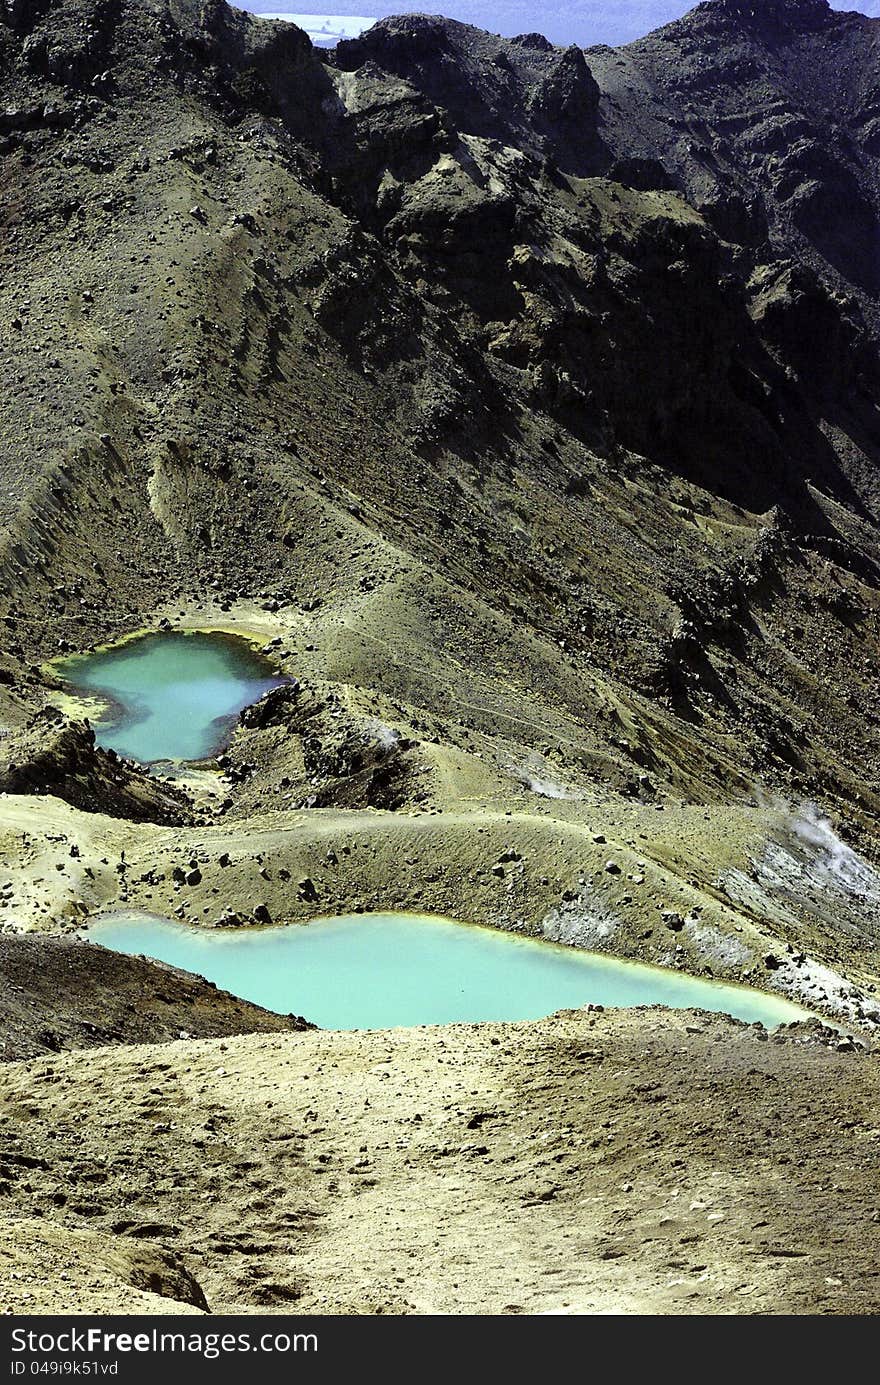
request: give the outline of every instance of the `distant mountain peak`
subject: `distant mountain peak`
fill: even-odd
[[[827,0],[705,0],[694,13],[728,19],[756,33],[809,32],[823,27],[833,19],[834,15]]]

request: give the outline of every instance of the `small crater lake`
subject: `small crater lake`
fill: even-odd
[[[165,760],[194,762],[218,752],[227,742],[237,715],[269,690],[286,682],[271,662],[243,638],[224,634],[174,631],[147,635],[111,648],[58,661],[54,670],[79,692],[99,696],[108,706],[95,725],[97,744],[145,764]]]
[[[354,915],[293,926],[228,930],[202,929],[135,913],[117,914],[92,926],[84,936],[118,952],[147,955],[209,979],[225,990],[278,1012],[300,1014],[322,1027],[345,1030],[438,1024],[538,1019],[559,1010],[597,1003],[611,1007],[654,1005],[726,1012],[748,1022],[761,1021],[767,1028],[807,1017],[807,1012],[782,998],[743,987],[710,982],[675,972],[624,961],[441,918],[398,914]]]

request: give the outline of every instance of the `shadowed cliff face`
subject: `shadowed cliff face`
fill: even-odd
[[[343,72],[359,72],[366,66],[403,80],[436,109],[451,130],[505,142],[528,154],[551,156],[570,172],[586,172],[598,166],[597,128],[599,89],[579,47],[555,48],[538,33],[507,41],[454,21],[421,16],[407,16],[383,21],[358,39],[340,42],[332,58]]]
[[[549,777],[627,794],[649,773],[687,797],[750,795],[757,781],[820,798],[872,834],[880,795],[876,661],[878,593],[877,86],[878,24],[810,0],[771,0],[759,7],[718,0],[624,50],[557,49],[535,34],[506,41],[450,21],[414,16],[389,20],[328,55],[294,27],[260,21],[224,5],[148,0],[5,0],[0,6],[0,368],[3,388],[0,703],[6,726],[24,726],[48,696],[37,658],[145,624],[159,608],[254,605],[290,615],[312,679],[378,699],[405,739],[421,724],[456,762],[497,771],[553,747]]]
[[[592,446],[610,437],[760,512],[780,503],[812,527],[824,527],[803,490],[802,475],[874,512],[877,357],[863,318],[875,322],[879,242],[876,173],[866,151],[824,114],[832,92],[855,126],[865,121],[864,85],[876,54],[876,24],[831,12],[823,0],[775,0],[759,8],[733,0],[700,6],[690,17],[622,51],[582,52],[554,49],[537,35],[506,41],[445,20],[411,17],[386,21],[335,51],[336,83],[347,114],[339,185],[412,275],[453,295],[457,319],[483,351],[537,375],[536,399]],[[816,415],[849,413],[867,464],[833,456]],[[793,120],[816,128],[789,147]],[[781,150],[781,160],[755,158],[757,146]],[[817,97],[816,68],[828,76]],[[839,83],[849,80],[851,99],[843,100]]]
[[[727,240],[756,246],[770,238],[781,248],[811,253],[852,286],[876,297],[878,286],[876,158],[880,125],[878,78],[879,21],[831,10],[825,0],[710,0],[684,18],[622,49],[565,50],[552,47],[537,34],[506,41],[451,21],[417,17],[386,20],[359,39],[340,44],[333,61],[349,72],[371,64],[408,82],[464,132],[498,138],[552,158],[569,172],[616,172],[637,185],[680,188]]]
[[[821,269],[838,288],[855,293],[876,326],[876,301],[880,283],[877,156],[880,151],[880,21],[854,13],[836,13],[822,0],[769,0],[759,5],[742,0],[712,0],[681,20],[621,50],[597,49],[588,58],[603,90],[603,129],[610,146],[626,154],[658,157],[681,189],[726,239],[758,248],[762,240]]]

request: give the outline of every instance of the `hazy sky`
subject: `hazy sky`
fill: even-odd
[[[417,11],[443,14],[507,35],[538,30],[557,43],[576,43],[586,46],[597,43],[623,44],[681,15],[694,6],[686,0],[545,0],[544,4],[529,0],[440,0],[440,4],[425,0],[408,4],[374,3],[370,0],[327,0],[325,13],[383,16]],[[242,6],[258,13],[268,11],[320,11],[320,3],[287,3],[276,0],[238,0]],[[880,18],[880,0],[863,0],[859,3],[832,0],[832,7],[840,10],[855,9]]]

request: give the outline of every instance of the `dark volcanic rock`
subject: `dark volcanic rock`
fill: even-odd
[[[49,706],[32,718],[27,728],[0,741],[0,792],[19,794],[52,794],[87,812],[100,812],[111,816],[163,824],[182,824],[191,820],[192,807],[186,794],[172,785],[162,783],[130,763],[121,761],[115,754],[96,747],[94,731],[86,723],[71,721]]]
[[[880,257],[877,252],[880,191],[875,160],[880,116],[878,73],[880,21],[854,13],[834,12],[824,0],[709,0],[684,18],[620,50],[598,49],[587,56],[602,89],[603,138],[618,156],[659,157],[689,198],[699,204],[760,203],[771,242],[779,253],[796,253],[857,292],[877,323],[876,297],[880,289]],[[752,245],[760,220],[743,240],[743,224],[717,222],[720,233]]]
[[[240,718],[242,725],[250,729],[261,729],[286,723],[295,714],[300,693],[299,683],[285,685],[272,689],[251,706],[242,711]]]
[[[246,1033],[300,1030],[312,1027],[299,1018],[277,1015],[219,990],[202,979],[160,963],[127,956],[75,939],[0,934],[0,971],[4,980],[0,993],[0,1059],[19,1059],[62,1050],[171,1041],[183,1037],[204,1038]]]
[[[509,41],[457,22],[431,16],[413,15],[393,18],[376,25],[359,38],[339,43],[332,59],[342,71],[375,71],[399,77],[438,111],[443,129],[499,140],[539,157],[549,157],[566,170],[583,173],[597,166],[599,90],[581,48],[562,49],[534,41],[534,35]]]

